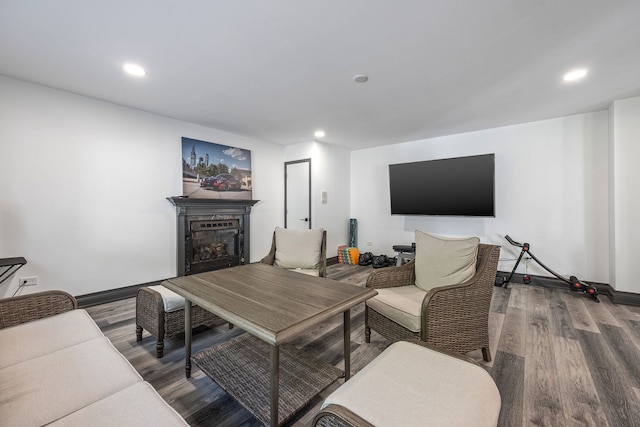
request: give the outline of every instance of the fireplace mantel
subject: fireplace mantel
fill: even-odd
[[[206,217],[211,219],[232,217],[240,220],[240,249],[239,253],[240,265],[250,261],[250,247],[249,243],[250,231],[250,217],[251,207],[256,204],[259,200],[207,199],[197,199],[185,197],[166,197],[176,207],[177,229],[177,237],[176,241],[177,247],[177,276],[182,276],[190,274],[190,265],[187,259],[187,252],[186,247],[191,235],[190,224],[193,219],[200,220]]]
[[[236,209],[241,208],[246,209],[250,212],[251,207],[256,204],[260,200],[244,200],[222,199],[200,199],[177,196],[172,197],[167,197],[167,199],[175,206],[180,209],[204,209],[204,210],[213,208],[218,209]]]

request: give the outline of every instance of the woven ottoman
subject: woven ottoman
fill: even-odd
[[[474,361],[464,356],[443,351],[419,341],[400,341],[391,345],[364,368],[327,397],[313,422],[313,426],[351,426],[402,427],[421,426],[472,427],[496,426],[501,408],[501,397],[494,381],[487,371]]]
[[[157,339],[156,346],[157,359],[163,357],[164,339],[184,332],[184,306],[185,302],[184,298],[161,285],[144,287],[138,289],[136,300],[136,341],[142,341],[142,331],[146,330]],[[192,327],[205,326],[212,327],[224,321],[220,318],[195,304],[192,309]],[[229,324],[230,329],[234,326]]]

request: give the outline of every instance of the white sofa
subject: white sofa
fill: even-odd
[[[188,425],[180,415],[164,401],[102,333],[100,329],[85,310],[77,309],[77,303],[71,295],[58,291],[49,291],[0,300],[0,425],[5,426],[122,426],[126,425],[145,426],[183,426]]]

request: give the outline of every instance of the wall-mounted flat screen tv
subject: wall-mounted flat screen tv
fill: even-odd
[[[406,163],[389,165],[391,214],[413,215],[470,216],[495,217],[494,154],[480,155]]]

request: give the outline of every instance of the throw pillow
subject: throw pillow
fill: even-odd
[[[432,235],[416,230],[415,235],[416,242],[415,265],[415,285],[423,290],[428,291],[433,288],[447,285],[463,283],[471,278],[475,273],[479,239],[475,237],[459,239],[446,238]]]
[[[319,268],[320,264],[321,245],[323,236],[323,229],[294,230],[276,227],[275,232],[276,248],[274,265],[284,268],[291,269],[295,268],[310,269],[314,269]]]

